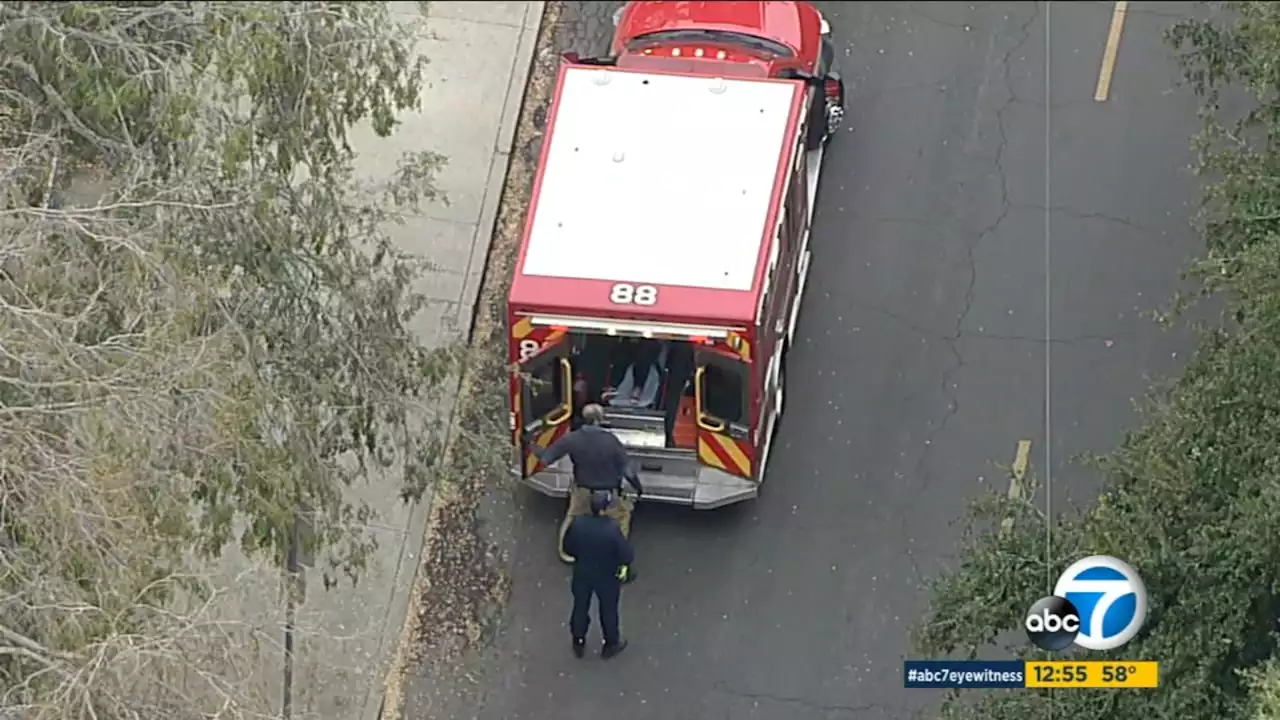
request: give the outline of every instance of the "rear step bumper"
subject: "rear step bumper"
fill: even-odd
[[[642,470],[639,475],[645,490],[642,500],[685,506],[698,510],[711,510],[755,498],[758,494],[758,486],[755,482],[729,474],[714,468],[699,466],[693,475],[654,472]],[[553,497],[567,497],[572,484],[572,472],[570,462],[564,460],[520,481],[541,493]],[[642,459],[638,459],[642,467],[650,463]],[[512,473],[519,478],[519,471],[513,468]]]

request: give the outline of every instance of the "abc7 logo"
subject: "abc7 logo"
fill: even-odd
[[[1074,643],[1080,631],[1080,618],[1076,607],[1065,598],[1054,596],[1046,596],[1037,601],[1028,611],[1025,622],[1025,627],[1028,637],[1033,644],[1042,649],[1052,651],[1064,650]]]
[[[1030,608],[1025,619],[1025,628],[1032,643],[1043,650],[1062,651],[1073,644],[1083,649],[1099,651],[1113,650],[1126,644],[1136,636],[1145,622],[1147,601],[1145,585],[1133,567],[1115,557],[1098,555],[1076,561],[1060,576],[1051,596],[1043,597]]]

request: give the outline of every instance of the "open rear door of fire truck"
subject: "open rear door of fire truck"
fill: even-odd
[[[517,418],[521,440],[521,474],[526,479],[544,467],[532,450],[535,445],[544,450],[569,431],[573,414],[572,399],[572,369],[567,355],[567,347],[563,345],[535,357],[522,366],[519,375],[519,384]]]
[[[705,351],[700,355],[695,376],[695,416],[697,428],[697,455],[702,464],[754,482],[754,449],[751,443],[750,403],[747,395],[749,364]]]

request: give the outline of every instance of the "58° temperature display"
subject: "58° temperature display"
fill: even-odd
[[[1157,688],[1159,678],[1158,663],[1154,661],[1026,661],[1025,687],[1065,688]]]

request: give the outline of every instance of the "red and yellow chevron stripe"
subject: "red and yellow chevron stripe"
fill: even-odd
[[[700,461],[709,466],[750,479],[752,474],[751,448],[727,436],[706,432],[700,432],[698,438],[698,456]]]
[[[752,349],[750,341],[745,335],[732,331],[728,333],[725,343],[731,351],[735,352],[743,362],[751,363]]]
[[[537,444],[542,449],[548,448],[568,426],[567,422],[544,429],[533,438],[532,442]],[[525,477],[532,475],[545,467],[532,451],[526,451],[525,461]]]
[[[522,318],[513,324],[511,334],[516,343],[526,340],[531,340],[538,344],[538,353],[561,340],[568,334],[568,328],[556,327],[534,326],[529,318]]]
[[[512,327],[512,335],[517,341],[525,338],[532,332],[533,328],[532,323],[528,317],[519,319]]]

